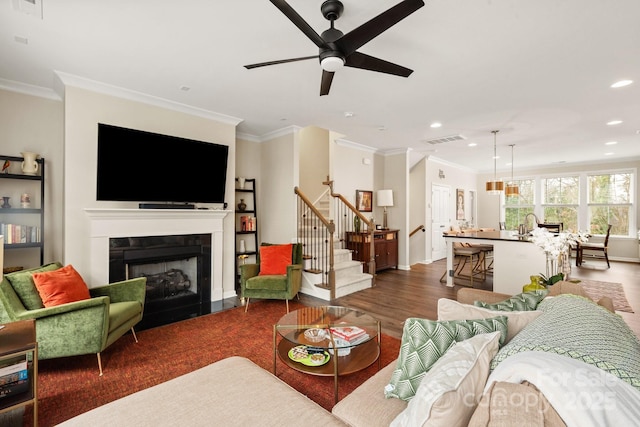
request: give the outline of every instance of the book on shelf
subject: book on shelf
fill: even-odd
[[[240,218],[241,226],[241,230],[244,231],[256,231],[256,217],[248,216],[241,216]]]
[[[9,386],[13,383],[23,380],[28,380],[28,369],[23,370],[2,376],[0,378],[0,390],[4,387]]]
[[[0,234],[5,235],[5,244],[30,243],[36,243],[41,241],[41,234],[40,227],[15,224],[0,224]]]
[[[343,327],[337,326],[331,328],[332,334],[337,337],[351,342],[356,339],[366,335],[366,331],[360,327],[352,326],[347,326]]]
[[[19,380],[3,386],[0,386],[0,399],[11,396],[16,394],[23,393],[29,391],[30,384],[28,378],[23,380]]]
[[[11,359],[8,364],[3,362],[0,366],[0,377],[22,371],[27,369],[27,363],[26,358],[19,358],[15,359]]]

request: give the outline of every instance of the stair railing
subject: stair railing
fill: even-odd
[[[328,185],[330,189],[330,194],[333,199],[332,207],[333,217],[337,219],[336,226],[336,235],[339,236],[341,248],[352,249],[350,243],[354,243],[354,239],[360,240],[363,245],[366,241],[370,245],[369,252],[370,256],[367,262],[367,271],[373,276],[372,285],[375,285],[376,267],[374,237],[375,225],[374,221],[366,217],[342,195],[333,191],[333,182],[327,176],[327,181],[323,182],[324,185]],[[356,236],[355,233],[362,234],[362,236]],[[368,239],[363,238],[368,234]]]
[[[305,271],[313,273],[322,274],[322,283],[315,285],[325,289],[329,289],[331,301],[335,298],[335,284],[334,253],[334,241],[335,225],[333,221],[324,217],[309,198],[296,186],[293,190],[297,196],[297,216],[298,242],[302,244],[303,250],[303,256],[305,264]]]
[[[412,231],[410,232],[409,237],[411,237],[419,231],[422,230],[424,233],[426,230],[424,225],[421,225],[417,227]]]

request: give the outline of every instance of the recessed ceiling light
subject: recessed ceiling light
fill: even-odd
[[[354,113],[352,112],[345,112],[344,115],[346,118],[350,118],[354,116]]]
[[[610,156],[615,154],[612,152],[608,152],[603,154],[606,156]]]
[[[633,81],[631,80],[621,80],[614,83],[609,87],[614,88],[618,88],[627,86],[633,83]]]
[[[615,141],[609,141],[604,144],[606,145],[615,145],[619,142]]]
[[[496,160],[500,158],[500,156],[493,156],[492,158]]]
[[[608,124],[609,126],[621,124],[624,121],[620,120],[614,120],[607,122],[607,126]]]
[[[378,130],[381,131],[386,131],[386,127],[383,125],[382,125],[378,127]]]
[[[473,147],[477,146],[477,143],[472,143],[474,142],[468,144],[469,147]]]
[[[439,128],[443,125],[442,124],[438,122],[435,122],[430,125],[431,128]]]

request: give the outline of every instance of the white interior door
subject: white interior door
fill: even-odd
[[[450,187],[442,185],[432,184],[432,199],[431,203],[432,209],[432,251],[431,258],[433,261],[446,258],[446,242],[443,236],[443,232],[447,230],[450,222],[450,212],[449,208],[450,192]]]

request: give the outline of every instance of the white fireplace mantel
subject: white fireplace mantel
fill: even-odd
[[[211,301],[223,298],[223,219],[232,211],[224,210],[215,210],[147,209],[110,209],[84,208],[90,223],[90,283],[99,284],[109,283],[109,238],[196,234],[211,234],[212,257],[211,262]]]

